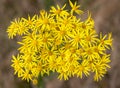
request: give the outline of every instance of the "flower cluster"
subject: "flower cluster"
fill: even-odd
[[[98,81],[100,79],[106,74],[107,70],[107,68],[110,68],[109,64],[110,60],[110,54],[106,52],[106,51],[110,49],[112,45],[112,38],[111,33],[105,35],[101,34],[103,33],[97,34],[95,29],[94,28],[94,20],[92,19],[90,13],[88,17],[85,21],[81,21],[80,16],[80,15],[84,12],[79,9],[80,6],[75,2],[74,4],[69,0],[70,6],[71,6],[71,10],[65,10],[66,5],[62,6],[61,8],[58,4],[56,8],[53,5],[48,13],[44,10],[41,10],[39,15],[37,15],[37,14],[32,17],[28,16],[28,19],[22,18],[17,19],[11,23],[7,30],[8,36],[12,39],[13,37],[18,35],[22,37],[20,41],[17,43],[21,46],[18,48],[19,54],[16,56],[12,55],[12,66],[14,69],[16,74],[23,79],[27,80],[28,81],[32,79],[33,83],[37,83],[37,79],[39,75],[44,76],[44,74],[48,74],[49,76],[50,71],[58,73],[58,78],[66,80],[70,77],[75,76],[82,78],[83,76],[84,75],[89,76],[91,72],[92,73],[94,74],[94,80]],[[75,16],[78,15],[79,17]]]

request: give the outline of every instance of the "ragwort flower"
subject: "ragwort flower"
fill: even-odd
[[[14,68],[16,74],[24,80],[30,81],[28,80],[30,80],[35,84],[39,83],[37,81],[39,75],[44,76],[44,74],[48,74],[49,75],[51,71],[54,72],[58,73],[58,78],[61,79],[68,80],[70,76],[71,77],[75,76],[82,78],[84,74],[85,75],[89,77],[90,73],[94,73],[94,80],[99,81],[97,80],[101,79],[107,71],[107,68],[110,68],[109,64],[110,60],[110,55],[105,51],[110,49],[112,45],[112,35],[111,33],[107,35],[100,34],[100,38],[99,35],[94,28],[94,20],[92,19],[90,13],[88,17],[85,21],[81,21],[78,17],[74,15],[74,12],[80,15],[83,11],[79,10],[80,5],[79,7],[75,1],[75,5],[69,0],[70,5],[72,9],[70,11],[65,9],[66,5],[64,5],[61,9],[57,4],[57,8],[56,8],[52,6],[50,12],[46,12],[45,10],[41,10],[39,15],[35,15],[32,17],[28,16],[28,19],[24,18],[20,18],[17,20],[13,21],[9,27],[8,27],[7,31],[9,38],[12,38],[18,35],[22,37],[20,41],[17,43],[21,46],[18,48],[19,54],[16,56],[13,55],[12,63],[12,67]]]

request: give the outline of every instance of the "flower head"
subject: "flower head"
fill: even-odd
[[[74,11],[75,13],[79,14],[82,14],[84,12],[78,8],[80,8],[80,6],[79,4],[78,6],[76,1],[74,4],[69,0],[70,5],[72,9],[71,12],[72,15]]]

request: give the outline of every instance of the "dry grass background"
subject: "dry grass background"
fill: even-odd
[[[95,21],[95,27],[98,32],[104,32],[102,33],[112,32],[113,34],[114,41],[113,42],[113,49],[111,53],[111,58],[112,62],[110,63],[111,67],[108,72],[105,76],[102,81],[96,82],[93,81],[92,76],[89,76],[91,77],[81,79],[74,77],[67,81],[61,81],[57,79],[55,78],[57,77],[48,78],[44,78],[45,84],[45,88],[120,88],[120,0],[76,0],[81,4],[81,8],[85,10],[87,13],[87,10],[90,10]],[[22,81],[22,80],[13,75],[13,69],[10,67],[11,63],[11,55],[14,53],[16,53],[17,46],[16,41],[18,39],[10,40],[9,40],[7,35],[6,30],[10,23],[10,21],[17,17],[27,17],[28,14],[32,16],[35,13],[39,14],[39,10],[44,9],[49,9],[50,5],[53,5],[57,3],[59,4],[68,3],[68,0],[0,0],[0,88],[39,88],[35,86],[34,86],[30,83],[25,82],[27,81]],[[73,1],[75,0],[71,0]]]

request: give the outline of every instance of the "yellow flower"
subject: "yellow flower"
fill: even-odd
[[[20,55],[18,54],[16,58],[14,55],[12,56],[13,60],[12,59],[13,64],[11,65],[14,69],[15,70],[14,74],[18,74],[18,77],[21,77],[24,71],[22,68],[22,60]]]
[[[22,19],[18,19],[18,21],[16,18],[14,22],[11,22],[11,24],[8,28],[7,33],[8,31],[8,37],[12,39],[13,39],[13,37],[17,35],[19,28],[21,25],[20,26],[21,20]]]
[[[41,40],[41,45],[45,47],[52,46],[52,43],[51,42],[53,41],[52,36],[49,32],[47,32],[42,34],[38,37],[41,38],[37,40]]]
[[[26,81],[32,80],[32,75],[31,75],[29,70],[25,70],[23,74],[22,75],[22,79],[28,80]]]
[[[18,40],[18,44],[20,45],[18,49],[18,55],[15,57],[13,54],[12,61],[12,65],[11,65],[14,69],[15,70],[14,74],[16,74],[21,78],[24,80],[31,81],[34,83],[32,84],[37,84],[38,82],[37,80],[39,75],[43,77],[46,73],[48,75],[52,72],[58,73],[58,79],[62,79],[67,80],[71,77],[76,76],[81,78],[84,76],[82,75],[88,76],[92,73],[94,73],[94,80],[97,81],[101,79],[107,71],[107,68],[110,68],[109,64],[111,60],[110,61],[110,56],[108,52],[105,51],[109,50],[112,46],[112,35],[111,33],[107,35],[97,34],[97,33],[94,27],[94,21],[91,17],[91,14],[88,13],[88,17],[85,21],[79,20],[82,18],[80,17],[78,18],[74,13],[80,14],[83,13],[79,8],[80,6],[75,2],[74,4],[69,0],[69,3],[72,9],[71,10],[67,10],[65,9],[66,5],[65,5],[61,8],[57,4],[57,8],[56,8],[52,6],[50,11],[46,12],[45,10],[41,10],[39,15],[36,14],[32,17],[28,16],[28,18],[19,18],[18,20],[14,20],[8,28],[7,32],[9,38],[13,38],[13,37],[18,35],[22,38]]]
[[[111,33],[107,35],[102,36],[102,33],[100,33],[100,37],[99,42],[100,43],[102,47],[109,49],[110,49],[110,46],[112,46],[112,40],[114,40],[110,37],[112,36]],[[107,37],[108,37],[108,38],[107,39]]]
[[[63,69],[63,68],[57,72],[59,73],[58,79],[63,80],[61,79],[68,80],[68,71]]]
[[[57,17],[58,19],[58,16],[70,15],[69,14],[66,9],[65,11],[64,8],[66,7],[66,3],[61,9],[59,5],[57,5],[57,9],[53,6],[52,6],[50,11],[52,14],[52,15]]]
[[[97,44],[93,45],[93,49],[96,57],[99,57],[100,55],[104,55],[105,53],[104,54],[105,48],[100,45],[101,44],[96,45]]]
[[[23,45],[19,49],[22,52],[28,52],[28,48],[29,50],[34,50],[35,51],[37,51],[40,48],[40,46],[43,46],[41,45],[41,41],[39,35],[36,35],[35,33],[30,34],[30,33],[26,34],[26,36],[23,37],[23,40],[21,42],[18,42],[18,44]],[[27,49],[26,49],[27,48]],[[26,51],[27,50],[27,51]]]
[[[94,31],[94,21],[91,17],[91,15],[88,11],[88,17],[85,21],[81,22],[81,28],[84,30],[88,29],[91,30],[93,29]]]
[[[83,46],[85,42],[84,37],[85,39],[85,35],[84,31],[76,30],[71,33],[69,33],[69,35],[71,38],[70,42],[72,46],[78,48],[79,46]]]
[[[95,53],[93,47],[86,46],[85,48],[84,46],[84,53],[83,54],[84,58],[92,59],[96,59]]]
[[[66,26],[62,25],[60,28],[58,25],[58,29],[60,30],[57,30],[53,31],[54,35],[55,35],[55,39],[62,41],[60,40],[66,40],[66,42],[69,38],[68,33],[69,35],[69,31],[67,30],[69,30]]]
[[[76,3],[77,5],[76,1],[74,4],[69,0],[70,5],[72,9],[71,12],[72,15],[74,11],[75,12],[78,14],[82,14],[84,12],[81,10],[79,10],[80,6],[79,4],[77,7]]]
[[[38,17],[38,19],[36,21],[37,26],[40,27],[40,30],[37,31],[42,32],[45,30],[49,30],[50,29],[50,25],[53,21],[54,23],[54,20],[52,16],[50,15],[52,14],[49,14],[45,11],[41,10],[43,11],[40,11],[40,17]]]
[[[48,60],[52,58],[55,59],[56,57],[57,52],[56,52],[54,47],[50,49],[48,48],[46,48],[42,49],[41,54],[41,60],[44,62],[50,61]]]
[[[21,19],[22,22],[24,27],[27,28],[27,32],[29,30],[34,30],[35,26],[34,26],[36,22],[37,16],[37,15],[32,16],[34,17],[30,17],[28,14],[28,19],[22,18]],[[25,32],[26,32],[26,31],[25,30]]]
[[[98,39],[97,36],[98,36],[95,30],[91,29],[86,29],[85,32],[85,39],[86,43],[90,44],[88,45],[92,44],[95,44]]]
[[[77,66],[76,73],[78,77],[82,78],[83,76],[84,73],[87,77],[89,74],[90,68],[88,64],[88,61],[86,60],[85,59],[82,63]]]

